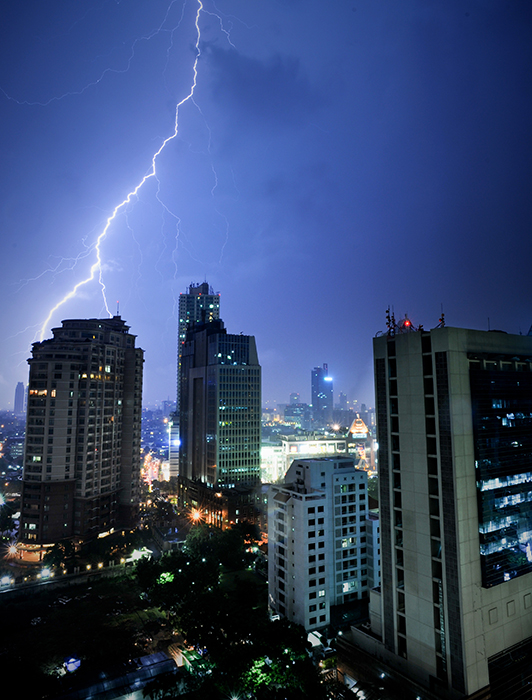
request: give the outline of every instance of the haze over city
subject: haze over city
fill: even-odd
[[[192,282],[208,281],[221,295],[221,315],[229,332],[255,335],[263,373],[263,404],[287,403],[291,391],[310,401],[310,370],[327,362],[337,392],[366,403],[373,402],[371,338],[385,327],[386,307],[428,328],[436,326],[443,307],[448,325],[527,333],[532,321],[530,274],[532,207],[530,198],[531,44],[532,11],[528,3],[470,2],[372,1],[185,2],[153,0],[149,3],[87,0],[75,3],[14,3],[5,11],[2,27],[0,82],[3,252],[1,266],[4,335],[0,363],[0,407],[12,407],[15,384],[27,380],[30,345],[66,319],[100,317],[119,311],[146,352],[144,402],[176,397],[177,296]],[[113,215],[101,244],[101,269],[46,321],[50,312],[97,264],[96,242]],[[139,187],[158,151],[156,174]]]

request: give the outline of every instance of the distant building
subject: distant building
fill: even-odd
[[[109,319],[65,320],[60,328],[53,328],[53,338],[33,344],[29,364],[28,403],[21,515],[20,540],[29,549],[71,538],[80,541],[88,540],[115,528],[137,526],[139,492],[143,351],[135,346],[135,338],[119,315]]]
[[[311,392],[313,419],[318,426],[324,426],[332,421],[333,403],[333,382],[328,372],[328,365],[324,363],[323,367],[315,367],[311,372]]]
[[[308,404],[302,403],[291,403],[284,407],[284,422],[301,428],[304,430],[311,430],[312,426],[312,409]]]
[[[290,404],[299,404],[300,402],[300,397],[299,393],[291,393],[290,396]]]
[[[176,406],[176,402],[174,401],[166,400],[162,402],[162,413],[164,417],[168,418],[173,411],[175,411]]]
[[[338,404],[334,407],[346,412],[348,409],[347,395],[344,392],[340,392],[339,397]]]
[[[326,628],[331,622],[331,617],[335,608],[359,600],[366,599],[368,595],[368,568],[366,527],[367,505],[367,476],[365,472],[356,470],[352,458],[333,457],[321,459],[296,460],[290,467],[282,484],[270,486],[268,512],[269,606],[272,612],[304,626],[307,631]]]
[[[348,452],[348,442],[345,437],[327,437],[311,432],[305,435],[280,436],[276,446],[272,446],[271,442],[266,442],[262,444],[261,453],[262,482],[274,482],[284,478],[290,466],[295,460],[310,459],[321,457],[346,456]]]
[[[180,446],[180,481],[188,490],[188,497],[183,490],[182,499],[211,502],[212,495],[229,490],[251,491],[260,485],[261,405],[261,373],[254,336],[228,334],[221,319],[193,326],[187,333],[181,361]],[[209,508],[214,508],[218,501],[214,498]],[[196,491],[197,495],[192,499],[191,494]]]
[[[501,333],[441,327],[428,332],[422,330],[384,335],[374,340],[379,456],[382,583],[380,595],[372,598],[371,633],[355,628],[352,632],[353,643],[441,698],[530,698],[532,662],[532,338]]]
[[[23,382],[18,382],[15,390],[14,405],[14,411],[15,415],[19,416],[24,415],[25,411],[25,390]]]

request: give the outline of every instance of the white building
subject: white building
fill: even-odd
[[[367,501],[367,474],[355,468],[352,458],[337,456],[319,459],[297,460],[289,467],[283,485],[271,485],[269,493],[268,517],[269,563],[269,605],[272,612],[304,626],[307,631],[323,628],[330,623],[332,607],[368,596],[366,525]]]
[[[275,482],[283,479],[294,460],[311,459],[322,457],[332,457],[336,455],[346,455],[348,451],[348,444],[345,438],[318,436],[313,433],[306,436],[299,435],[295,436],[282,437],[277,444],[263,443],[261,449],[261,477],[263,482]]]

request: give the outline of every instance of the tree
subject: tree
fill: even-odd
[[[373,476],[368,479],[368,484],[367,488],[368,492],[368,495],[378,501],[379,501],[379,480],[378,476]]]
[[[57,543],[43,556],[43,563],[49,566],[56,566],[58,567],[66,564],[68,560],[72,559],[75,555],[75,547],[71,541],[66,540]]]
[[[137,565],[137,578],[153,604],[166,611],[170,619],[189,644],[207,650],[211,668],[209,674],[197,678],[201,686],[197,697],[216,697],[229,689],[258,700],[302,699],[311,697],[317,700],[324,697],[324,688],[309,655],[309,646],[304,628],[284,620],[270,621],[266,608],[259,597],[259,587],[246,578],[247,573],[238,574],[246,565],[246,551],[255,536],[252,529],[242,526],[223,531],[204,525],[193,527],[182,551],[164,555],[159,561],[141,560]],[[233,568],[228,580],[219,574],[224,566]]]

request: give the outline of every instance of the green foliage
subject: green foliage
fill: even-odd
[[[50,566],[60,566],[66,563],[75,556],[75,548],[71,541],[64,541],[55,544],[45,555],[43,558],[43,564]]]
[[[182,551],[165,555],[159,560],[140,560],[137,565],[137,579],[152,603],[164,610],[175,627],[184,637],[188,644],[207,650],[212,667],[209,676],[201,675],[201,697],[207,697],[205,683],[212,684],[208,697],[217,697],[221,688],[237,689],[250,697],[267,700],[281,698],[320,698],[323,688],[308,653],[308,643],[304,629],[285,620],[270,621],[266,611],[264,586],[246,568],[248,563],[247,550],[258,534],[254,529],[242,525],[223,531],[202,525],[193,528]]]
[[[372,477],[368,478],[368,485],[367,487],[368,495],[375,499],[375,500],[379,501],[379,479],[377,475]]]

